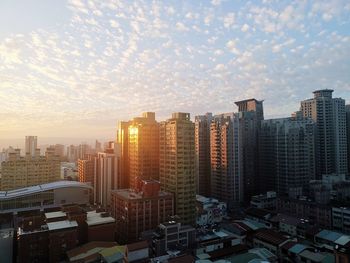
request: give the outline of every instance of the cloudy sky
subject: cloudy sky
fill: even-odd
[[[334,96],[344,98],[350,104],[350,2],[346,0],[308,1],[235,1],[231,0],[183,1],[177,0],[171,1],[67,0],[0,0],[0,139],[21,138],[28,134],[49,137],[113,138],[117,121],[126,120],[145,111],[156,111],[158,121],[169,117],[171,112],[180,111],[190,112],[192,116],[210,111],[216,113],[236,110],[234,101],[253,97],[264,100],[265,118],[286,116],[298,109],[300,100],[311,97],[314,89],[331,88],[335,90]]]

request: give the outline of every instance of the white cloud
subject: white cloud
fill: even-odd
[[[230,40],[226,43],[226,47],[230,50],[229,51],[232,53],[236,55],[240,54],[240,52],[236,47],[236,41],[234,40]]]
[[[185,24],[181,22],[177,22],[176,25],[176,29],[179,31],[184,32],[189,31],[189,29],[186,25],[185,27]]]
[[[243,32],[247,32],[249,29],[250,28],[248,24],[244,24],[241,28],[242,33]]]
[[[231,12],[232,13],[229,13],[225,16],[223,20],[224,24],[225,29],[226,28],[228,28],[232,27],[233,23],[234,25],[235,19],[235,14]]]

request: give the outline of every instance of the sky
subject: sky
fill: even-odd
[[[335,89],[334,96],[343,98],[350,104],[350,2],[345,0],[309,1],[244,1],[222,0],[169,1],[69,0],[0,0],[0,142],[30,135],[48,138],[110,138],[114,138],[118,121],[131,119],[145,111],[155,111],[157,120],[168,119],[173,111],[190,112],[192,117],[207,112],[218,113],[236,111],[235,101],[250,98],[264,100],[265,118],[284,117],[299,109],[300,101],[312,97],[312,90],[328,88]]]

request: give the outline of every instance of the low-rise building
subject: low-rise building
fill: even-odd
[[[337,231],[340,231],[345,233],[350,234],[350,208],[346,207],[333,207],[332,210],[332,217],[333,229]]]
[[[270,229],[261,229],[256,232],[253,236],[253,243],[254,247],[261,247],[265,248],[271,252],[278,257],[282,256],[281,255],[281,248],[287,241],[288,243],[288,238],[285,237],[281,234],[277,232]]]
[[[298,234],[298,225],[302,224],[306,221],[303,219],[287,215],[281,214],[277,214],[270,219],[271,223],[276,226],[279,230],[280,231],[289,235],[293,236],[297,236]]]
[[[142,241],[138,242],[132,243],[126,245],[126,249],[125,256],[128,262],[133,263],[131,262],[136,262],[140,263],[145,262],[149,262],[149,247],[147,241]]]
[[[125,250],[125,246],[120,246],[115,242],[109,242],[93,241],[68,251],[67,255],[69,262],[83,263],[98,262],[113,262],[122,263],[124,259]],[[113,256],[114,261],[103,261],[107,254]]]
[[[150,180],[143,180],[138,183],[138,189],[121,189],[112,191],[112,199],[111,203],[112,215],[116,218],[117,236],[117,241],[122,244],[133,242],[138,240],[142,232],[154,229],[161,223],[166,221],[174,214],[174,201],[173,196],[171,193],[160,191],[160,186],[158,181]]]
[[[336,247],[343,246],[347,244],[349,244],[350,246],[350,237],[349,235],[345,235],[341,233],[333,231],[327,230],[323,230],[319,232],[314,236],[314,240],[315,246],[316,246],[324,250],[329,250],[327,251],[333,252]]]
[[[322,204],[318,204],[312,200],[304,199],[291,199],[283,197],[279,197],[277,200],[277,212],[305,219],[309,221],[313,225],[317,225],[324,228],[332,228],[332,207],[328,205]]]
[[[185,250],[189,248],[193,248],[196,241],[196,229],[189,225],[183,225],[175,220],[160,224],[156,230],[151,234],[150,241],[152,245],[152,254],[157,257],[165,254],[169,251],[174,250]]]
[[[92,241],[103,241],[107,242],[107,241],[111,242],[115,240],[115,219],[107,212],[98,212],[96,210],[87,212],[86,225],[87,223],[87,239],[89,242]]]
[[[60,206],[64,204],[89,204],[92,187],[83,183],[72,181],[59,181],[55,182],[27,187],[14,190],[4,191],[0,191],[0,212],[16,212],[37,209],[43,209]]]
[[[218,200],[214,198],[206,197],[200,195],[196,195],[196,199],[197,217],[196,222],[198,226],[210,225],[221,222],[223,218],[227,215],[227,205],[225,202],[221,202]]]
[[[276,208],[276,201],[277,197],[276,192],[272,191],[270,191],[263,194],[252,196],[250,203],[251,206],[256,208],[265,209],[275,210]]]
[[[265,209],[261,209],[252,207],[247,209],[246,208],[245,214],[247,219],[248,219],[264,224],[267,228],[271,228],[272,225],[270,221],[271,217],[275,215],[275,213]]]

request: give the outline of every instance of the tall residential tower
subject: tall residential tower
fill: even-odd
[[[179,216],[182,223],[190,224],[194,224],[196,211],[195,204],[196,200],[195,193],[195,129],[194,124],[190,119],[190,113],[173,113],[172,118],[165,121],[160,124],[160,180],[162,190],[173,193],[175,200],[175,214]]]
[[[239,118],[233,113],[216,115],[210,126],[210,153],[211,175],[211,196],[226,202],[230,208],[238,207],[239,203],[243,201],[243,183],[241,169],[241,155],[239,141]]]
[[[128,151],[129,173],[129,178],[130,188],[135,188],[136,186],[137,179],[144,180],[159,180],[159,124],[155,121],[155,112],[145,112],[141,117],[137,117],[132,120],[128,128]]]
[[[213,118],[212,113],[207,113],[204,115],[195,116],[195,140],[196,162],[196,190],[197,194],[206,196],[210,196],[210,128],[211,122]]]
[[[247,100],[239,101],[234,103],[238,106],[238,112],[240,123],[240,137],[242,153],[243,163],[243,171],[244,193],[244,198],[247,203],[251,199],[249,198],[259,192],[258,177],[259,179],[258,170],[258,151],[258,136],[260,128],[260,122],[264,119],[263,108],[263,101],[259,101],[255,99],[249,99]]]
[[[342,175],[347,174],[348,168],[347,151],[345,100],[340,98],[332,98],[333,89],[323,89],[314,91],[314,98],[302,101],[301,104],[301,111],[304,117],[312,118],[316,123],[316,174],[317,178],[321,178],[324,175],[335,174]]]

